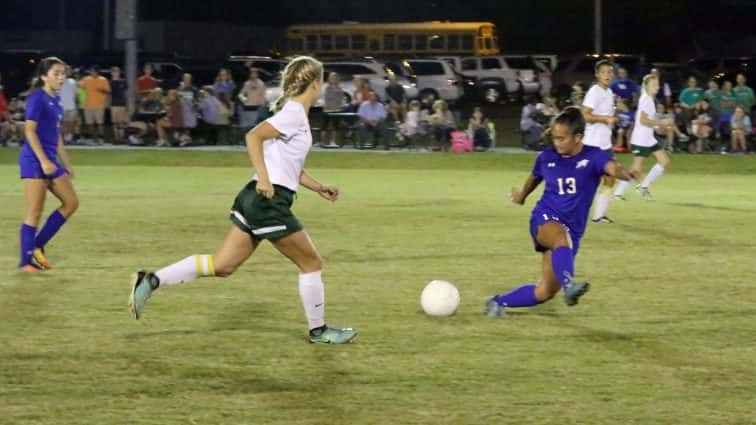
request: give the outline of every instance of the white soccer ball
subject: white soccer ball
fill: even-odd
[[[432,316],[449,316],[455,313],[460,303],[460,294],[456,287],[451,282],[440,280],[432,280],[423,290],[421,296],[421,306],[426,314]]]

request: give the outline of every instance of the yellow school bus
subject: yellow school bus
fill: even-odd
[[[348,22],[341,24],[307,25],[290,26],[286,33],[287,42],[286,51],[287,55],[297,55],[306,54],[321,57],[397,56],[407,57],[444,55],[477,56],[500,54],[495,24],[488,22],[436,22],[413,23],[364,23]]]

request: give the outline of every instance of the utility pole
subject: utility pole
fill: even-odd
[[[138,0],[116,0],[115,38],[125,41],[125,55],[124,59],[125,67],[125,77],[127,81],[127,103],[129,114],[131,114],[135,111],[136,99],[136,89],[137,67],[138,60],[137,53],[138,23]]]
[[[104,52],[110,51],[111,45],[111,0],[103,0],[103,42],[102,47]]]
[[[58,3],[58,7],[59,11],[58,16],[58,30],[61,31],[65,31],[66,27],[65,23],[66,21],[66,9],[65,0],[59,0]]]
[[[602,37],[603,33],[602,24],[602,0],[594,0],[594,53],[599,55],[603,55]]]

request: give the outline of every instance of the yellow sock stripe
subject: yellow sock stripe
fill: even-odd
[[[197,276],[202,276],[204,275],[203,271],[202,256],[198,255],[196,255],[195,257],[196,263]]]
[[[208,268],[209,272],[208,276],[215,276],[215,272],[214,265],[213,257],[212,255],[208,255],[207,257],[208,261]]]

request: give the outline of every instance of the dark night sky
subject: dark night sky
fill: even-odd
[[[371,21],[470,20],[492,21],[497,24],[502,46],[507,50],[554,52],[564,53],[591,50],[593,0],[542,0],[538,1],[474,0],[401,0],[361,1],[333,0],[287,0],[267,1],[241,0],[141,0],[140,5],[141,20],[171,20],[220,21],[251,25],[259,24],[281,26],[297,23],[339,22],[343,20]],[[752,35],[756,16],[756,0],[683,1],[663,0],[604,0],[605,44],[608,50],[649,54],[660,57],[671,56],[678,50],[703,50]],[[0,18],[0,29],[42,29],[57,26],[59,0],[4,0]],[[67,13],[66,24],[69,29],[100,28],[103,0],[65,0]]]

